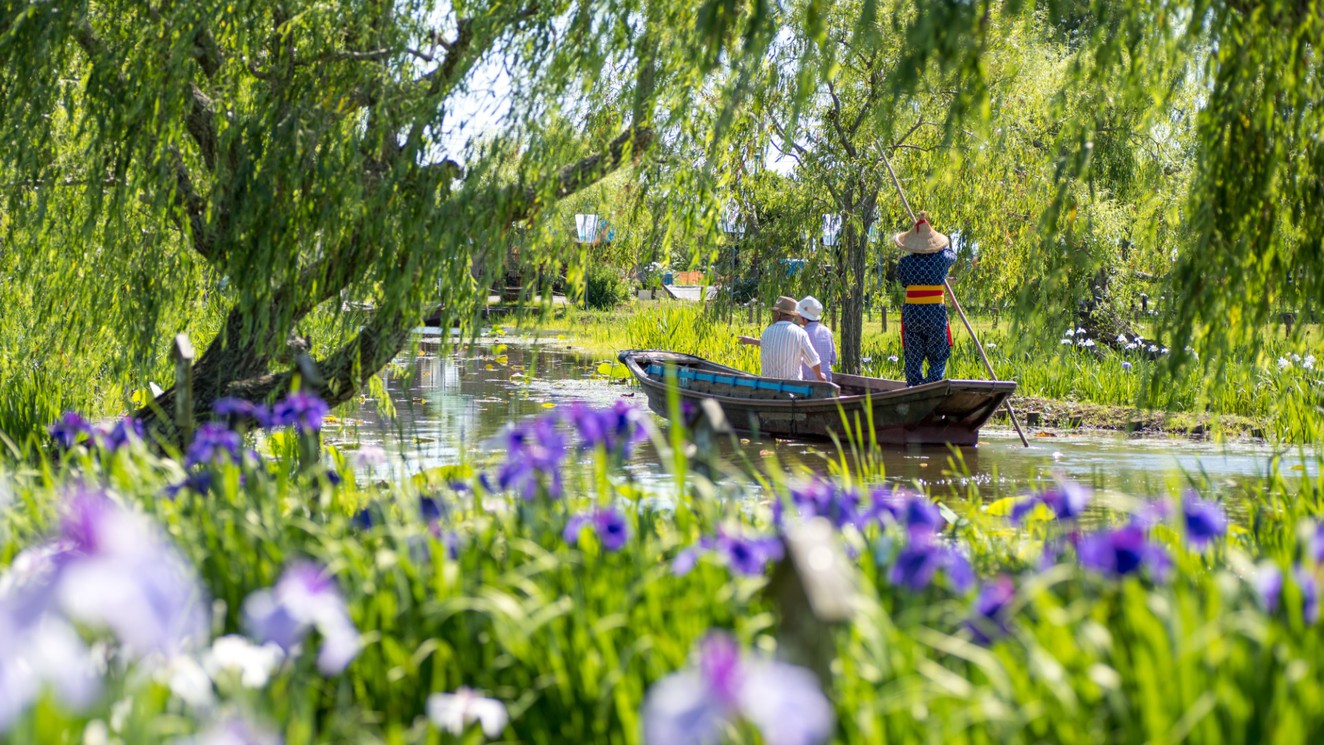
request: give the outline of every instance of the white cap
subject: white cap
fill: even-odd
[[[807,296],[797,303],[797,309],[801,316],[811,321],[819,321],[823,311],[823,307],[820,301],[812,296]]]

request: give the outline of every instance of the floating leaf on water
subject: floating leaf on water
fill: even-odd
[[[323,417],[323,423],[337,424],[341,423],[340,418],[333,415],[327,415]]]
[[[505,354],[508,350],[507,344],[497,344],[493,350],[495,354],[500,355]]]
[[[748,445],[751,441],[747,438],[740,438],[740,444],[744,445]]]
[[[558,334],[554,337],[558,340],[564,340],[567,338],[566,335],[562,334]]]
[[[543,402],[541,407],[548,409],[555,408],[556,404],[553,402]]]
[[[1300,464],[1291,466],[1291,470],[1296,471],[1304,471],[1305,469],[1304,465]]]
[[[485,365],[485,370],[490,371],[496,370],[495,369],[494,365],[493,365],[489,363]]]
[[[495,360],[496,364],[505,365],[508,363],[508,357],[504,354],[496,357]]]
[[[611,370],[611,365],[608,363],[600,363],[596,368],[596,373],[599,375],[606,376],[610,374]]]

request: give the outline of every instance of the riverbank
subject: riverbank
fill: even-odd
[[[1267,420],[1231,415],[1197,414],[1186,412],[1169,412],[1031,397],[1015,396],[1010,401],[1028,435],[1056,436],[1055,430],[1098,432],[1119,432],[1135,436],[1159,436],[1207,439],[1215,436],[1224,440],[1263,440],[1268,424]],[[992,423],[1010,427],[1005,408],[994,415]]]

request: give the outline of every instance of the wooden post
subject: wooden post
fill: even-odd
[[[175,364],[175,424],[181,446],[186,447],[191,442],[194,427],[193,410],[192,370],[195,352],[190,340],[186,334],[180,333],[175,336],[171,351],[171,357]]]
[[[297,434],[300,466],[301,470],[308,470],[317,464],[320,458],[320,432],[304,432],[296,430]],[[314,361],[307,353],[300,353],[296,359],[296,366],[301,379],[300,389],[304,391],[322,386],[323,381]]]
[[[836,531],[825,518],[816,518],[804,523],[792,523],[785,532],[784,556],[777,564],[765,591],[779,609],[776,635],[778,642],[778,657],[789,663],[803,666],[814,672],[823,686],[828,687],[832,681],[830,666],[835,654],[832,626],[849,620],[854,610],[855,580],[851,565],[844,555]]]
[[[723,410],[716,400],[705,397],[697,408],[693,420],[688,427],[693,439],[692,452],[687,453],[694,461],[692,468],[695,473],[710,481],[715,481],[714,477],[720,460],[719,445],[722,438],[730,439],[734,436],[734,432],[726,418]]]

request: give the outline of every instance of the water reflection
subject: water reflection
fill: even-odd
[[[417,358],[401,360],[383,374],[397,415],[393,420],[379,416],[375,402],[364,403],[360,413],[362,424],[348,434],[364,442],[378,442],[396,450],[408,474],[463,461],[482,461],[497,457],[498,435],[507,422],[543,414],[577,400],[605,406],[620,398],[646,405],[632,383],[600,374],[600,361],[583,360],[568,353],[565,341],[543,340],[539,343],[487,344],[440,354],[426,342]],[[976,484],[985,498],[1014,494],[1057,473],[1104,489],[1136,494],[1157,494],[1192,482],[1231,486],[1266,477],[1277,453],[1267,445],[1248,443],[1219,445],[1175,439],[1140,439],[1060,432],[1034,438],[1026,449],[1009,429],[987,428],[977,448],[888,449],[874,454],[889,481],[921,482],[940,492],[963,492]],[[765,470],[771,462],[794,471],[828,472],[841,458],[832,442],[742,439],[736,447],[722,447],[722,461]],[[664,488],[670,479],[654,451],[644,447],[626,467],[632,477]],[[1318,474],[1319,460],[1288,453],[1279,467],[1287,474]]]

